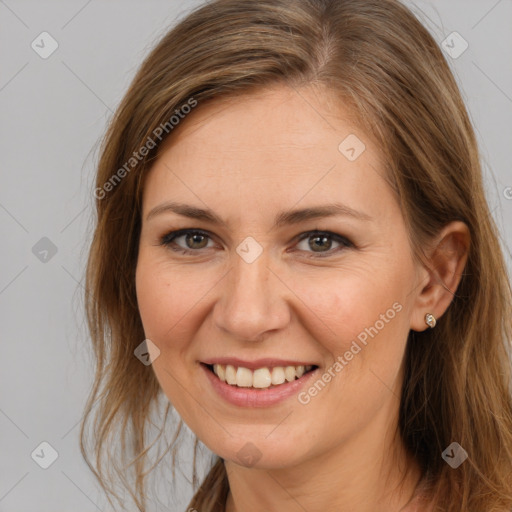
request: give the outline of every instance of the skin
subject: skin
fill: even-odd
[[[384,179],[383,164],[377,145],[351,121],[350,115],[326,90],[310,87],[296,90],[280,85],[250,95],[199,105],[178,127],[162,148],[144,183],[141,233],[136,276],[137,297],[145,334],[161,351],[152,366],[162,389],[189,427],[211,450],[225,459],[230,486],[226,512],[364,511],[397,512],[409,502],[420,479],[419,467],[406,453],[396,432],[406,339],[410,329],[421,331],[427,328],[423,317],[428,311],[439,318],[448,306],[464,265],[469,241],[466,226],[456,222],[447,225],[427,250],[436,274],[414,260],[398,202]],[[365,329],[373,325],[397,302],[402,308],[307,405],[299,402],[296,395],[267,408],[238,407],[225,402],[213,389],[198,362],[214,356],[234,356],[248,360],[269,357],[313,362],[323,374]],[[282,210],[322,205],[339,202],[370,217],[370,221],[344,216],[317,218],[275,228],[272,220]],[[166,201],[177,201],[212,210],[226,222],[226,226],[190,219],[169,211],[146,219],[150,210]],[[175,239],[175,245],[196,252],[185,256],[159,243],[168,232],[186,228],[206,231],[210,239]],[[337,148],[348,134],[355,134],[367,147],[355,161],[349,161]],[[298,241],[298,235],[314,230],[334,232],[349,239],[355,246],[343,246],[332,237],[315,252],[315,235]],[[264,251],[253,263],[246,263],[235,250],[248,235],[256,239]],[[243,463],[236,453],[249,442],[256,447],[259,458],[253,466]]]

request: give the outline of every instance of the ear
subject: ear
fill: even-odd
[[[428,328],[425,322],[425,314],[432,313],[437,320],[444,314],[451,302],[460,282],[467,260],[470,243],[469,229],[465,223],[458,221],[454,221],[446,225],[430,246],[428,252],[428,268],[423,267],[421,274],[422,278],[411,316],[411,330],[422,331]]]

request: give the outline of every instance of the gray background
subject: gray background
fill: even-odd
[[[78,450],[78,426],[92,376],[92,363],[89,353],[81,300],[87,246],[90,239],[94,166],[100,137],[143,57],[169,26],[201,1],[102,1],[98,0],[46,1],[0,0],[0,153],[1,157],[0,220],[2,239],[0,282],[1,339],[0,404],[0,512],[75,510],[80,511],[109,510]],[[457,58],[447,57],[458,79],[479,139],[490,205],[507,248],[512,238],[512,174],[510,168],[510,147],[512,139],[512,0],[407,1],[440,43],[455,30],[470,44],[467,50]],[[184,510],[193,491],[184,478],[179,479],[177,495],[164,485],[160,504],[154,503],[151,510]],[[53,445],[59,457],[48,469],[42,469],[30,456],[43,440]],[[30,45],[45,30],[58,42],[58,50],[43,60]],[[189,432],[180,458],[189,463],[191,457]],[[41,253],[49,245],[46,236],[58,252]],[[511,269],[511,260],[507,249],[507,262]]]

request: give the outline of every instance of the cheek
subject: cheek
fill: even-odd
[[[407,304],[409,289],[405,282],[411,282],[412,270],[406,261],[399,261],[392,265],[370,265],[331,274],[331,279],[322,283],[322,291],[317,280],[314,293],[310,293],[311,300],[308,304],[322,322],[317,322],[319,329],[312,331],[316,339],[330,356],[320,378],[327,383],[326,390],[318,393],[313,389],[306,390],[306,395],[301,396],[302,404],[311,399],[311,408],[319,418],[327,410],[342,423],[346,421],[346,411],[351,410],[354,416],[354,425],[363,425],[394,394],[399,395],[399,373],[403,358],[408,331]],[[306,294],[311,285],[304,281],[299,295]],[[329,407],[334,401],[340,408],[335,412]],[[326,424],[332,423],[334,419],[325,417]],[[317,389],[323,389],[323,385],[318,382]]]
[[[308,306],[314,314],[309,313],[310,318],[315,317],[318,329],[311,330],[317,341],[330,356],[319,379],[327,384],[316,381],[299,397],[319,423],[329,425],[342,436],[365,425],[384,403],[393,402],[393,395],[399,395],[399,373],[402,362],[408,330],[407,311],[405,302],[407,294],[403,279],[409,279],[406,267],[402,266],[400,271],[395,270],[382,273],[371,267],[332,275],[327,288],[327,280],[323,283],[317,281],[313,291],[310,283],[304,281],[297,295],[302,296],[310,290]],[[351,411],[351,422],[347,423],[347,411]],[[347,430],[339,429],[339,425],[345,425]],[[318,287],[322,283],[323,293]]]
[[[152,335],[159,339],[164,340],[166,331],[170,336],[174,331],[173,326],[180,327],[178,323],[180,319],[184,319],[186,315],[200,299],[205,292],[197,277],[191,274],[187,275],[187,271],[172,265],[161,255],[153,254],[141,247],[135,275],[135,280],[137,295],[137,302],[147,337]]]
[[[162,390],[187,424],[191,424],[193,418],[190,416],[191,404],[183,390],[187,388],[191,378],[191,366],[183,363],[190,362],[190,341],[193,337],[192,329],[197,320],[193,318],[197,312],[201,296],[205,293],[200,286],[190,284],[190,280],[175,270],[167,268],[166,264],[145,255],[143,250],[139,257],[135,278],[138,306],[146,338],[151,340],[160,349],[160,354],[152,363],[152,368]]]
[[[176,270],[165,263],[146,256],[142,253],[137,264],[136,281],[137,301],[146,337],[155,341],[161,350],[178,349],[182,340],[186,339],[187,326],[190,322],[190,318],[199,304],[202,296],[207,292],[206,283],[199,282],[191,276],[187,277],[186,272]]]
[[[137,300],[140,313],[146,336],[151,339],[157,342],[162,340],[162,332],[170,327],[173,318],[176,314],[179,303],[176,299],[176,294],[169,293],[171,286],[168,277],[153,270],[150,265],[146,265],[142,259],[137,266],[136,279]]]
[[[387,272],[380,272],[376,265],[344,271],[334,271],[324,280],[305,280],[298,283],[297,296],[309,298],[304,301],[311,312],[317,317],[320,330],[316,331],[318,340],[334,357],[350,349],[353,341],[357,340],[362,347],[378,335],[380,339],[389,339],[389,343],[395,344],[396,333],[403,331],[406,322],[403,322],[406,309],[404,304],[406,296],[403,283],[407,278],[404,272],[387,269]],[[392,351],[393,347],[388,345],[387,349]]]

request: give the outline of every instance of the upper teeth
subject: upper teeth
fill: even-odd
[[[241,387],[269,388],[272,385],[279,385],[286,381],[290,382],[301,376],[312,369],[313,365],[299,366],[274,367],[270,369],[267,367],[259,368],[253,371],[244,367],[236,367],[229,365],[213,364],[213,372],[224,382]]]

